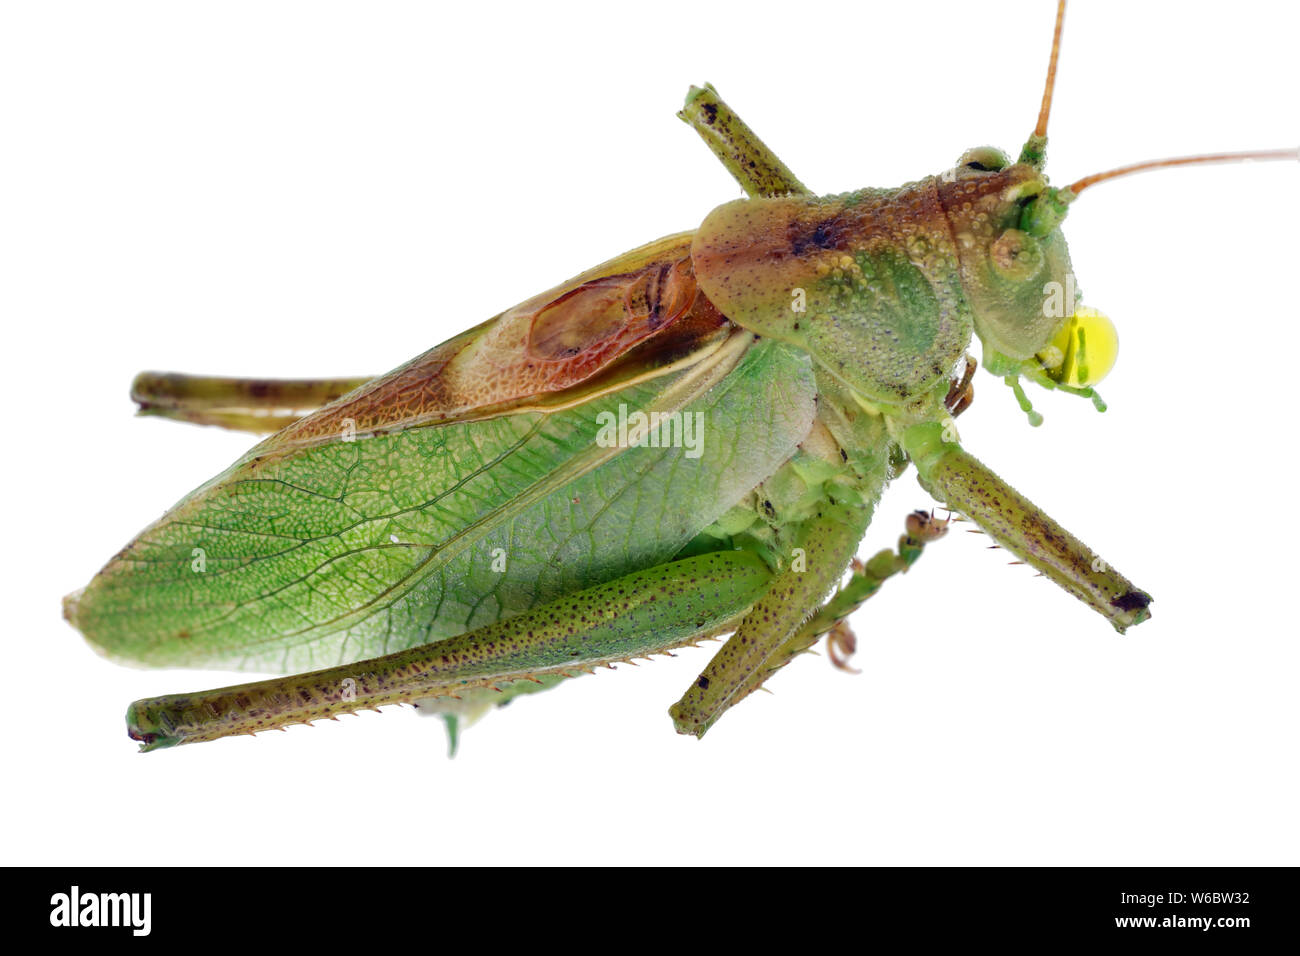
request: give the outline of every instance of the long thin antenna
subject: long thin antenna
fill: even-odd
[[[1160,168],[1194,164],[1248,161],[1300,160],[1300,149],[1278,149],[1246,152],[1209,154],[1146,161],[1086,176],[1067,187],[1065,191],[1076,196],[1084,189],[1101,182],[1131,174]]]
[[[1043,169],[1046,159],[1046,133],[1053,95],[1062,35],[1066,4],[1066,0],[1058,0],[1058,5],[1049,64],[1039,113],[1035,129],[1023,146],[1018,161],[1039,170]]]
[[[1048,69],[1039,113],[1033,136],[1045,139],[1052,101],[1058,62],[1067,0],[1059,0]]]

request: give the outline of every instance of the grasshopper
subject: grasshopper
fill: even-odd
[[[967,151],[950,170],[897,188],[814,196],[710,87],[692,88],[681,113],[748,195],[714,209],[696,230],[653,241],[542,293],[376,378],[252,381],[144,372],[132,387],[143,414],[270,434],[224,472],[197,488],[112,558],[86,588],[65,598],[64,615],[101,652],[132,664],[260,669],[295,675],[203,692],[140,700],[127,709],[128,732],[145,751],[271,729],[405,701],[445,717],[454,744],[460,723],[521,695],[548,689],[595,668],[731,635],[669,713],[678,732],[701,737],[729,709],[822,639],[840,667],[854,648],[846,618],[947,531],[948,521],[927,510],[910,514],[897,546],[860,563],[853,557],[885,486],[910,466],[929,495],[1123,631],[1149,618],[1151,598],[962,447],[954,420],[972,404],[976,336],[986,371],[1005,382],[1033,425],[1039,423],[1024,382],[1103,404],[1095,389],[1116,357],[1116,330],[1100,312],[1079,306],[1062,224],[1078,195],[1095,184],[1146,169],[1215,161],[1298,158],[1295,150],[1205,155],[1132,164],[1054,188],[1045,177],[1047,131],[1066,4],[1059,3],[1038,122],[1016,159],[988,146]]]

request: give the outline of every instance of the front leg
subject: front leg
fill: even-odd
[[[921,485],[938,501],[973,520],[998,543],[1108,619],[1119,633],[1149,618],[1150,595],[1136,587],[1072,535],[954,441],[945,440],[945,428],[938,423],[911,426],[903,434],[903,447],[916,465]]]

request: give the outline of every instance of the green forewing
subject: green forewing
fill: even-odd
[[[247,458],[193,493],[113,559],[80,596],[74,621],[88,638],[113,656],[147,663],[299,671],[370,657],[453,635],[522,611],[558,596],[668,559],[791,455],[811,426],[815,390],[806,354],[767,339],[751,344],[728,375],[692,397],[684,412],[703,414],[703,441],[697,458],[684,447],[607,448],[597,444],[601,414],[665,409],[689,383],[690,369],[614,392],[562,411],[519,413],[476,421],[417,427],[351,441],[335,440],[260,460]]]

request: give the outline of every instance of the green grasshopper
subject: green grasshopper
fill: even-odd
[[[832,660],[844,667],[854,642],[845,620],[891,576],[908,570],[949,524],[929,511],[911,514],[897,546],[860,563],[853,557],[885,486],[911,465],[929,495],[1123,630],[1148,618],[1151,598],[961,447],[954,421],[973,401],[971,342],[978,335],[985,369],[1004,381],[1035,425],[1023,380],[1102,403],[1094,388],[1115,360],[1116,332],[1102,314],[1080,307],[1061,225],[1073,200],[1088,186],[1147,168],[1238,159],[1296,159],[1296,150],[1200,156],[1135,164],[1053,188],[1042,171],[1065,4],[1060,2],[1038,123],[1015,162],[996,148],[969,149],[948,172],[899,187],[814,197],[710,87],[691,89],[682,113],[749,197],[717,207],[695,231],[665,237],[593,268],[373,379],[274,382],[142,373],[132,391],[144,414],[273,434],[188,496],[113,557],[85,589],[65,598],[64,614],[99,651],[132,664],[260,669],[296,675],[131,704],[127,730],[146,752],[410,701],[445,717],[454,742],[460,720],[603,666],[731,635],[670,712],[677,731],[698,736],[781,668],[825,637]]]

